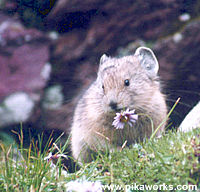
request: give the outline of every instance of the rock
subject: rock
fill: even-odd
[[[200,128],[200,102],[198,102],[198,103],[188,114],[183,121],[179,127],[179,131],[183,132],[187,132],[192,130],[196,128]]]
[[[159,72],[164,85],[163,90],[166,92],[169,109],[180,96],[181,100],[171,116],[171,120],[168,122],[172,122],[174,127],[178,127],[178,126],[186,115],[192,108],[199,99],[200,91],[199,89],[200,85],[200,71],[198,70],[199,62],[198,64],[200,50],[198,45],[200,42],[200,36],[198,35],[198,30],[200,30],[200,21],[194,21],[184,27],[181,32],[175,33],[179,35],[178,40],[174,40],[174,35],[158,40],[152,47],[160,63],[160,70]],[[76,96],[90,84],[95,77],[98,65],[98,61],[99,57],[94,58],[92,54],[90,58],[82,60],[76,59],[81,51],[87,49],[88,45],[86,44],[84,48],[78,47],[78,41],[76,35],[69,34],[62,37],[57,41],[57,47],[54,53],[55,58],[58,58],[58,64],[63,70],[53,74],[55,76],[52,80],[58,79],[61,82],[67,82],[63,84],[63,90],[65,97],[65,99],[71,101],[72,98]],[[137,41],[130,42],[125,49],[117,49],[116,53],[120,55],[129,54],[138,46],[149,46],[143,41]],[[57,111],[51,111],[50,119],[51,123],[47,125],[56,125],[53,121],[53,117],[58,115],[65,116],[65,114],[61,114],[66,110],[61,109]],[[66,49],[72,50],[75,52],[68,52],[65,56],[61,49],[62,45],[66,45]],[[70,121],[62,125],[60,120],[58,127],[70,127]],[[69,109],[70,106],[74,108],[74,105],[65,106],[68,108],[68,113],[70,116],[70,111],[73,112],[73,108]],[[64,65],[62,59],[64,59],[68,65]],[[60,55],[61,59],[56,56],[56,55]],[[57,123],[57,117],[55,117],[56,121]],[[47,121],[49,121],[47,117],[46,115]],[[52,114],[55,112],[55,115]]]
[[[156,54],[160,64],[160,75],[164,82],[164,89],[166,89],[168,104],[169,102],[169,107],[172,106],[179,96],[181,100],[173,113],[172,118],[174,126],[178,126],[187,114],[199,100],[200,94],[200,69],[199,71],[200,49],[199,45],[200,43],[200,36],[198,31],[200,30],[200,20],[191,22],[187,25],[178,33],[181,37],[178,41],[174,41],[174,35],[161,40],[157,41],[153,48]]]
[[[9,18],[5,18],[4,16],[0,15],[0,75],[0,99],[1,99],[14,92],[20,91],[24,91],[29,93],[33,93],[44,88],[45,84],[48,79],[47,74],[44,78],[44,71],[49,58],[49,55],[47,39],[42,33],[34,29],[26,29],[18,22]]]
[[[199,72],[198,68],[199,52],[199,21],[193,19],[199,17],[199,4],[197,0],[186,3],[182,0],[165,0],[157,1],[155,0],[142,2],[138,0],[134,1],[106,1],[98,0],[91,3],[91,0],[79,1],[81,0],[69,1],[60,0],[47,5],[47,1],[35,0],[37,1],[19,1],[16,3],[4,0],[4,2],[11,2],[14,12],[8,16],[0,14],[0,69],[0,99],[2,100],[14,91],[23,91],[36,101],[39,101],[47,81],[50,69],[48,64],[44,64],[50,61],[52,65],[52,74],[48,86],[52,87],[56,84],[61,85],[64,98],[64,106],[49,109],[39,105],[34,112],[32,121],[37,122],[38,127],[42,125],[47,128],[60,128],[63,130],[70,127],[70,120],[73,114],[73,109],[77,100],[77,95],[89,85],[95,78],[100,56],[105,53],[111,56],[130,53],[141,43],[153,49],[160,63],[160,74],[162,79],[166,84],[168,100],[172,101],[169,106],[173,104],[178,97],[182,97],[180,104],[176,109],[180,118],[174,121],[178,124],[192,107],[199,97]],[[33,26],[27,30],[19,21],[19,17],[27,27]],[[16,71],[16,66],[14,61],[21,63]],[[7,4],[4,8],[4,13],[8,13],[6,9]],[[28,64],[24,68],[24,61]],[[9,63],[6,66],[1,63]],[[46,42],[50,39],[50,43]]]
[[[14,14],[17,9],[17,2],[16,1],[8,0],[0,0],[0,10],[4,11],[6,13],[10,14]]]
[[[179,30],[199,14],[197,7],[198,1],[193,1],[186,5],[184,1],[173,0],[161,1],[149,1],[142,2],[138,0],[133,2],[129,0],[125,1],[104,1],[98,0],[92,3],[91,0],[81,1],[70,1],[58,0],[51,12],[44,19],[46,30],[60,32],[59,37],[53,32],[53,39],[51,53],[51,59],[54,69],[50,83],[52,86],[55,82],[63,86],[63,93],[68,104],[72,103],[72,99],[78,95],[83,90],[94,80],[98,66],[99,57],[104,53],[113,56],[119,53],[119,49],[123,50],[123,48],[132,43],[137,42],[139,38],[148,46],[152,46],[160,63],[160,73],[162,80],[167,84],[175,81],[177,73],[173,71],[180,64],[173,60],[173,56],[181,55],[179,53],[180,49],[178,43],[182,43],[182,38],[185,38]],[[172,106],[178,97],[183,95],[183,91],[175,97],[168,97],[169,100],[173,100],[169,106]],[[184,108],[183,113],[179,119],[175,120],[178,124],[190,108]],[[169,89],[174,89],[173,84],[167,87],[167,94],[170,92]],[[175,33],[179,34],[175,36],[173,41],[172,37]],[[51,115],[50,121],[54,120],[51,117],[55,115]],[[152,44],[156,43],[155,49]],[[165,37],[170,37],[167,41]],[[185,104],[185,99],[181,99]],[[189,103],[192,108],[193,103]],[[179,114],[181,110],[177,108]],[[59,113],[56,109],[55,114]],[[128,53],[134,52],[134,49]],[[70,121],[67,126],[70,127]],[[182,55],[185,54],[183,50]]]
[[[53,109],[43,110],[42,115],[41,113],[39,117],[37,120],[37,126],[35,127],[42,128],[52,130],[60,130],[68,134],[69,136],[70,132],[70,125],[72,121],[74,110],[76,104],[76,100],[74,98],[72,101],[67,104],[62,105],[62,106],[57,109]]]
[[[8,126],[10,118],[10,124],[18,122],[23,122],[27,120],[31,114],[33,109],[33,105],[39,102],[41,98],[41,95],[49,77],[51,69],[49,62],[48,64],[49,56],[48,38],[41,32],[35,29],[26,29],[17,19],[13,19],[4,15],[0,13],[0,102],[4,101],[5,102],[9,101],[12,94],[16,93],[22,93],[26,95],[26,97],[30,99],[29,103],[32,102],[28,108],[27,111],[24,109],[27,113],[25,117],[20,114],[20,117],[11,117],[15,111],[18,113],[14,108],[12,113],[9,113],[9,109],[11,106],[6,106],[6,109],[1,109],[5,122],[1,121],[1,125],[7,124]],[[19,104],[19,108],[22,108],[17,110],[23,110],[23,105]],[[18,101],[17,98],[14,103]],[[24,100],[19,99],[20,102]],[[5,117],[7,113],[8,117]]]

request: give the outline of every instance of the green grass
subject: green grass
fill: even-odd
[[[81,168],[73,173],[70,173],[62,168],[61,157],[59,157],[55,167],[52,167],[51,161],[43,160],[51,152],[57,150],[57,154],[63,154],[66,147],[69,143],[69,139],[63,147],[58,147],[57,142],[58,144],[59,138],[54,144],[50,138],[42,154],[41,149],[42,140],[42,136],[37,143],[33,141],[29,148],[30,149],[23,149],[23,141],[17,150],[13,145],[7,146],[1,143],[1,155],[0,160],[1,164],[0,171],[0,191],[10,191],[66,191],[66,183],[73,180],[77,180],[100,181],[103,185],[110,184],[120,185],[122,186],[135,184],[139,185],[146,184],[161,185],[164,183],[167,185],[188,185],[190,184],[197,185],[200,189],[200,128],[188,133],[183,133],[169,132],[160,138],[152,138],[128,148],[124,148],[120,151],[115,151],[109,154],[99,154],[96,160],[95,160],[90,163],[82,165]],[[20,139],[23,140],[23,133],[21,137],[19,134]]]

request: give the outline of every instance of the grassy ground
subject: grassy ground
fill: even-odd
[[[109,154],[99,155],[96,160],[88,164],[82,165],[81,168],[73,173],[70,173],[62,168],[61,159],[66,157],[64,153],[64,150],[69,143],[68,140],[64,146],[60,148],[56,145],[57,141],[53,143],[50,138],[43,153],[41,151],[42,138],[37,142],[33,142],[28,149],[23,149],[23,143],[17,148],[12,145],[8,146],[1,143],[1,155],[0,160],[1,164],[0,171],[0,191],[32,191],[67,191],[67,183],[76,180],[87,184],[86,181],[96,182],[100,182],[103,186],[112,184],[126,188],[131,185],[158,185],[173,186],[174,187],[178,185],[196,185],[200,189],[200,128],[188,133],[183,133],[169,132],[161,138],[148,139],[145,141],[128,148],[124,148],[120,151],[116,151]],[[128,190],[122,189],[118,191],[139,191],[137,188],[132,188]],[[104,191],[117,191],[116,188],[109,190],[107,187]],[[51,155],[51,152],[56,151],[57,151],[55,155]],[[57,159],[56,166],[52,161]],[[142,191],[146,191],[144,188],[138,188]],[[19,135],[23,141],[23,134]],[[158,191],[156,187],[154,191]],[[171,191],[169,189],[164,191]]]

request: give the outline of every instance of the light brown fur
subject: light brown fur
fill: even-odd
[[[155,129],[163,121],[167,114],[167,109],[165,101],[165,97],[160,91],[160,84],[157,76],[149,76],[144,68],[141,66],[139,58],[136,55],[119,58],[107,58],[107,60],[100,65],[96,81],[92,84],[79,101],[75,110],[71,132],[72,134],[72,150],[74,158],[80,161],[90,161],[91,150],[105,150],[108,146],[111,150],[114,146],[118,147],[122,146],[126,139],[128,145],[132,144],[149,136],[152,134],[152,129],[150,117],[152,121]],[[116,112],[109,105],[111,101],[117,102],[118,110],[129,108],[130,110],[134,109],[139,116],[137,121],[132,127],[126,126],[122,130],[114,128],[112,125]],[[127,86],[124,85],[124,80],[129,79],[131,85]],[[164,129],[165,124],[164,123],[158,134],[160,134]]]

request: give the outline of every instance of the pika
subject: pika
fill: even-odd
[[[161,93],[160,83],[158,75],[159,64],[152,50],[145,47],[139,47],[133,55],[116,58],[109,57],[104,54],[101,58],[97,75],[97,78],[84,93],[80,99],[75,109],[71,130],[71,147],[74,158],[81,162],[88,162],[92,160],[92,151],[111,149],[122,146],[126,140],[128,146],[129,145],[142,140],[146,137],[150,137],[152,131],[160,125],[167,116],[167,108],[164,94]],[[117,112],[127,108],[135,111],[138,115],[138,119],[132,127],[128,125],[122,129],[116,129],[112,124],[114,118]],[[163,123],[157,135],[164,131],[165,123]]]

